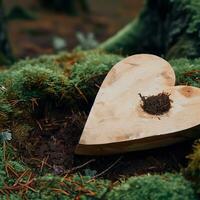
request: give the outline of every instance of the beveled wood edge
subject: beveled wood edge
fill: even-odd
[[[195,139],[199,137],[200,135],[200,125],[196,125],[198,126],[181,131],[172,133],[164,134],[166,135],[161,135],[151,136],[139,139],[134,140],[111,143],[103,144],[92,145],[88,145],[78,144],[75,150],[75,154],[80,155],[109,155],[118,154],[143,150],[155,149],[155,148],[167,146],[173,144],[187,140]]]

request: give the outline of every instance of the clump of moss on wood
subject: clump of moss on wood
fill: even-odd
[[[139,92],[140,99],[141,97],[142,102],[141,106],[144,111],[150,114],[155,115],[161,115],[169,111],[171,107],[171,102],[173,101],[169,98],[170,94],[162,92],[157,95],[146,96],[142,96]]]

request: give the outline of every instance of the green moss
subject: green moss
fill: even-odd
[[[190,162],[188,166],[188,169],[191,173],[191,175],[196,176],[198,176],[199,178],[200,174],[200,141],[196,142],[194,146],[194,150],[192,154],[187,157],[190,159]]]
[[[198,199],[192,187],[191,183],[184,178],[181,174],[149,175],[132,177],[113,188],[112,189],[111,182],[105,179],[97,179],[93,180],[90,176],[83,176],[76,174],[63,177],[51,174],[40,175],[36,174],[18,160],[11,146],[6,146],[6,152],[1,143],[0,146],[0,195],[1,193],[0,199],[17,199],[21,200],[25,199],[42,200],[46,199],[51,200],[57,199],[64,200],[70,200],[78,198],[84,200],[98,200],[103,199],[107,200],[130,199],[138,200],[142,199],[155,200],[196,200]],[[9,191],[5,190],[5,185],[12,187],[13,185],[18,186],[27,182],[30,178],[30,172],[34,178],[34,180],[30,186],[34,189],[29,188],[26,192],[23,188]],[[8,175],[5,170],[6,165],[12,166],[12,171],[14,171],[17,176],[8,170]],[[20,174],[24,176],[19,179]],[[4,154],[6,155],[6,159],[4,159]],[[23,174],[26,170],[27,174]]]
[[[63,54],[56,56],[42,56],[37,59],[31,59],[23,60],[13,65],[11,69],[0,74],[0,82],[5,88],[9,90],[7,93],[12,93],[20,99],[25,101],[34,97],[35,98],[44,96],[61,97],[63,98],[72,91],[74,86],[86,88],[90,87],[87,84],[90,79],[103,75],[105,76],[106,74],[116,62],[123,58],[117,55],[107,54],[101,52],[93,51],[78,53],[67,54]],[[68,73],[65,71],[69,70]]]
[[[189,162],[188,166],[185,170],[184,168],[184,172],[186,176],[189,180],[193,181],[196,189],[199,194],[200,192],[200,142],[198,139],[195,144],[193,149],[193,153],[192,153],[188,156]]]
[[[170,63],[172,66],[175,72],[176,76],[176,84],[179,85],[188,85],[198,87],[200,87],[200,59],[196,59],[192,60],[184,58],[180,59],[171,60]]]
[[[166,174],[162,175],[148,175],[136,177],[129,178],[129,179],[120,185],[116,187],[108,194],[106,199],[111,200],[119,200],[123,199],[130,200],[185,200],[196,200],[198,199],[193,189],[192,188],[191,183],[186,180],[183,176],[176,174]]]
[[[112,66],[120,60],[121,56],[95,51],[89,51],[87,52],[81,52],[63,53],[58,55],[42,56],[36,59],[27,59],[17,62],[8,70],[4,70],[0,75],[0,122],[0,130],[8,129],[12,130],[13,136],[18,141],[24,142],[36,125],[36,120],[42,118],[50,116],[52,112],[56,116],[56,112],[60,114],[60,110],[62,110],[62,117],[74,110],[88,109],[92,104],[98,90],[99,89],[97,85],[100,85],[103,79]]]
[[[84,94],[86,101],[93,101],[98,91],[101,84],[109,70],[118,62],[122,59],[122,57],[117,55],[112,54],[108,54],[97,52],[92,52],[91,50],[91,53],[87,55],[74,64],[71,74],[70,79],[70,83],[80,90],[82,94]]]
[[[5,186],[5,182],[7,185],[11,185],[14,184],[16,179],[15,179],[11,176],[9,177],[5,169],[6,166],[11,166],[14,171],[18,172],[22,172],[26,170],[28,168],[24,166],[23,165],[21,162],[18,161],[17,163],[14,159],[16,158],[15,155],[14,151],[12,147],[8,145],[3,145],[1,142],[0,144],[0,188],[3,188]],[[1,191],[0,189],[0,193],[1,195]]]
[[[110,183],[109,181],[105,180],[100,180],[90,181],[92,177],[90,177],[75,175],[68,177],[68,181],[60,177],[49,174],[42,177],[38,177],[36,184],[36,188],[38,188],[37,192],[35,193],[32,192],[27,194],[28,198],[31,199],[37,199],[41,200],[46,199],[52,200],[57,199],[65,199],[65,200],[78,198],[78,197],[83,200],[96,200],[101,199],[108,190]]]
[[[17,194],[9,194],[11,195],[6,195],[0,196],[0,200],[8,200],[6,199],[13,200],[24,200]]]
[[[0,200],[9,199],[17,199],[21,200],[25,199],[42,200],[46,199],[51,200],[58,199],[71,200],[76,198],[74,197],[80,197],[80,199],[101,199],[108,189],[110,184],[109,180],[91,180],[91,177],[87,176],[81,176],[77,174],[67,176],[67,178],[60,177],[52,174],[46,174],[42,176],[36,174],[29,168],[21,162],[19,160],[15,153],[13,148],[7,144],[4,148],[2,143],[0,143]],[[28,189],[27,191],[22,187],[20,188],[19,186],[26,183],[30,178],[30,174],[32,174],[32,178],[34,178],[33,183],[31,186],[34,190]],[[6,190],[4,186],[17,188],[12,190]],[[7,167],[7,173],[6,170],[6,165]],[[19,179],[20,175],[22,177]],[[6,157],[3,156],[6,155]]]

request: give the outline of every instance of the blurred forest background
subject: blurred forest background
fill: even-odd
[[[8,29],[8,33],[13,54],[16,58],[33,57],[43,54],[50,54],[60,50],[71,50],[79,46],[85,49],[92,47],[103,41],[114,34],[135,17],[141,11],[143,4],[143,0],[113,0],[105,1],[107,0],[68,1],[64,1],[28,0],[7,0],[3,2],[5,16],[7,16]]]

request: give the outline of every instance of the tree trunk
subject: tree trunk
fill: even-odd
[[[185,57],[194,58],[200,56],[200,37],[199,33],[200,15],[200,2],[195,0],[178,0],[174,1],[168,0],[146,0],[145,6],[140,14],[134,21],[129,23],[126,27],[121,30],[115,35],[100,45],[100,48],[110,52],[116,52],[128,55],[136,53],[151,53],[163,56],[170,58],[179,57]]]
[[[13,60],[13,59],[10,46],[8,39],[6,25],[5,17],[4,15],[3,0],[0,0],[0,64],[10,64]]]

